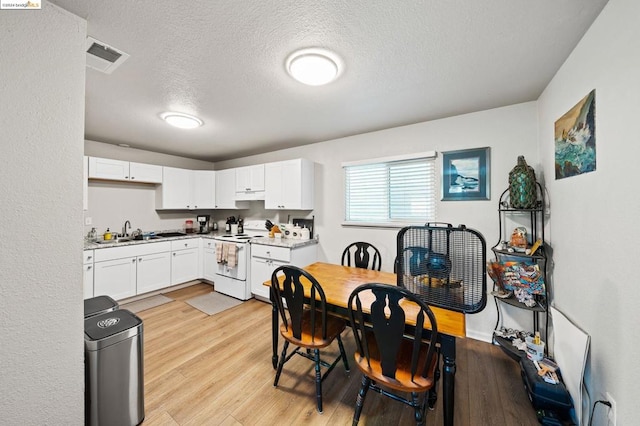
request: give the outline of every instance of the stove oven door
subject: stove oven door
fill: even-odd
[[[237,248],[236,255],[237,263],[235,267],[230,267],[225,263],[217,264],[216,270],[216,274],[219,275],[232,278],[238,280],[245,281],[247,277],[247,254],[248,250],[247,249],[248,243],[225,243],[228,244],[235,244]]]

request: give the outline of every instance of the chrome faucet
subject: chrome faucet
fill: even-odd
[[[127,223],[129,227],[129,229],[131,229],[131,225],[129,220],[126,220],[123,226],[122,231],[122,237],[124,237],[128,236],[127,231]]]

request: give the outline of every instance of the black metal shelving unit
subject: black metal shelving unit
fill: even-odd
[[[498,316],[494,329],[498,329],[502,323],[504,315],[502,311],[505,305],[527,310],[532,313],[532,322],[533,332],[540,331],[540,318],[544,317],[544,333],[540,333],[543,340],[547,341],[549,323],[548,319],[549,286],[547,270],[548,258],[548,247],[545,241],[544,229],[545,217],[545,203],[544,192],[541,185],[536,182],[537,190],[537,200],[533,208],[521,209],[510,207],[509,188],[501,194],[498,208],[499,222],[499,240],[492,248],[496,261],[508,259],[519,259],[523,261],[536,263],[540,269],[545,282],[543,294],[534,295],[536,306],[530,307],[518,301],[515,297],[505,298],[494,297]],[[527,229],[527,243],[530,248],[539,238],[542,243],[533,255],[511,250],[502,247],[502,242],[508,240],[512,229],[507,229],[507,218],[512,219],[512,223],[519,218]],[[494,333],[493,340],[502,348],[505,353],[515,360],[519,360],[523,353],[512,345],[511,341]],[[499,290],[497,285],[494,281],[494,290]]]

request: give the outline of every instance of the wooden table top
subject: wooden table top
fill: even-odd
[[[327,303],[339,307],[346,309],[348,300],[351,293],[355,288],[363,284],[370,283],[397,284],[397,275],[392,273],[318,262],[303,268],[313,276],[321,285],[325,293]],[[436,307],[431,307],[436,319],[439,332],[447,335],[464,338],[466,334],[466,328],[465,315],[462,313]],[[265,287],[271,285],[270,280],[264,283]]]

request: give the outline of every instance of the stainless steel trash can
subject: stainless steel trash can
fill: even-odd
[[[84,300],[84,319],[106,312],[110,312],[119,309],[119,304],[115,300],[110,297],[106,295],[101,295],[103,296],[98,296]]]
[[[85,319],[85,370],[86,424],[103,426],[114,425],[139,425],[144,419],[143,321],[129,310],[114,310]]]

